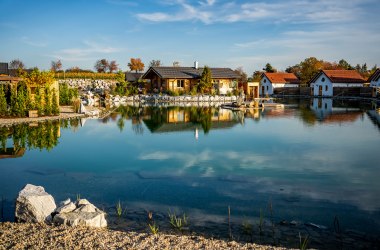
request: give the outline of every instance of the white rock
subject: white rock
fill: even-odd
[[[31,184],[27,184],[19,193],[16,203],[15,216],[17,221],[28,222],[47,222],[51,220],[51,213],[56,209],[56,205],[54,199],[51,195],[46,192],[42,186],[36,186]]]
[[[90,213],[97,212],[97,208],[92,204],[85,204],[87,205],[82,205],[77,208],[77,210],[76,208],[74,212],[88,212]]]
[[[87,199],[79,199],[76,203],[76,204],[78,207],[82,205],[86,205],[91,204]]]
[[[71,199],[69,198],[65,200],[60,202],[60,206],[66,205],[70,203],[71,201]]]
[[[86,212],[69,212],[71,213],[66,213],[58,214],[54,217],[53,222],[60,225],[61,224],[69,226],[76,226],[81,225],[91,227],[105,227],[107,226],[107,222],[105,218],[105,213],[101,212],[94,212],[90,213]]]
[[[60,213],[66,213],[74,211],[76,208],[75,204],[72,202],[71,202],[67,204],[59,207],[55,210],[55,212]]]

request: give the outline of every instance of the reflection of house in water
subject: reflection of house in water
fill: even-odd
[[[318,120],[324,123],[342,123],[353,122],[357,120],[363,113],[360,108],[350,107],[337,107],[339,106],[334,107],[333,103],[333,99],[329,98],[313,98],[310,107],[313,112]]]
[[[380,129],[380,106],[379,106],[375,103],[373,103],[372,108],[371,110],[367,111],[367,114],[371,121]]]
[[[232,111],[223,109],[205,108],[196,108],[158,108],[150,110],[149,115],[145,115],[143,121],[149,130],[153,133],[178,132],[181,131],[194,131],[196,138],[199,129],[203,129],[206,134],[209,130],[216,129],[230,128],[238,124],[238,120],[235,117]]]
[[[311,108],[315,114],[318,120],[322,120],[328,116],[332,114],[332,105],[333,99],[329,98],[313,98],[312,101]]]
[[[11,148],[6,148],[0,149],[0,159],[12,158],[16,158],[21,157],[24,155],[26,149],[24,148],[19,148],[9,147]]]

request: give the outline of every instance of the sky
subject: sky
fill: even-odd
[[[289,66],[296,64],[311,56],[332,62],[344,59],[353,65],[367,63],[368,66],[380,65],[380,0],[273,0],[269,1],[241,0],[230,1],[220,0],[149,0],[145,1],[115,0],[0,0],[0,45],[0,62],[9,62],[14,59],[21,59],[27,67],[37,67],[48,70],[52,61],[61,60],[64,70],[76,66],[81,68],[94,70],[94,64],[98,59],[116,60],[120,68],[125,71],[130,58],[141,58],[147,67],[151,60],[160,60],[164,66],[171,66],[175,60],[182,66],[193,66],[196,60],[200,66],[242,68],[250,75],[256,70],[261,70],[268,62],[279,70],[284,70]]]

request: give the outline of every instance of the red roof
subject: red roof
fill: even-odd
[[[294,73],[269,73],[267,72],[263,74],[269,79],[269,81],[273,84],[280,83],[299,84],[300,81],[299,80]]]
[[[362,83],[366,82],[364,78],[355,70],[322,70],[318,76],[317,76],[318,78],[320,74],[323,73],[329,78],[332,83]]]

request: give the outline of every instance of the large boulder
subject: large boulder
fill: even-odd
[[[19,195],[16,201],[15,217],[17,221],[24,222],[51,222],[51,213],[56,209],[56,205],[54,199],[51,195],[46,192],[42,186],[36,186],[31,184],[27,184],[19,193]]]
[[[57,213],[53,219],[54,224],[61,225],[61,224],[69,226],[76,226],[101,227],[107,227],[107,222],[105,218],[105,213],[97,208],[86,199],[81,199],[73,203],[74,202],[64,203],[55,211]]]

